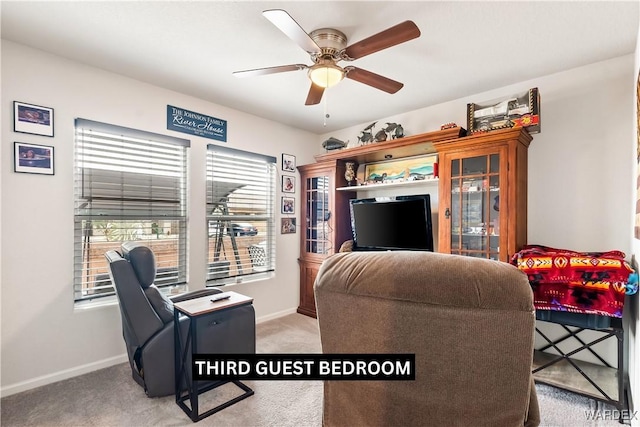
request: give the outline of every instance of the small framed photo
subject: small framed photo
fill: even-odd
[[[292,155],[283,153],[282,156],[282,171],[291,172],[295,172],[296,168],[296,157]]]
[[[282,192],[285,193],[295,193],[295,176],[282,175]]]
[[[14,142],[14,172],[30,173],[37,174],[54,175],[54,147],[16,142]]]
[[[24,133],[39,135],[50,137],[54,137],[54,110],[51,108],[14,101],[14,131]]]
[[[292,234],[296,233],[296,218],[281,218],[281,234]]]
[[[282,197],[281,209],[281,213],[284,214],[295,214],[295,199],[291,197]]]

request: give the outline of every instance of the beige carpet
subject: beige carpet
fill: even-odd
[[[0,425],[5,426],[188,426],[193,424],[175,402],[173,396],[150,399],[131,377],[128,364],[120,364],[105,369],[3,398],[0,402],[1,410]],[[254,395],[197,423],[198,426],[219,426],[258,427],[274,426],[321,427],[322,381],[246,381],[256,391]],[[299,314],[294,314],[259,324],[257,328],[257,352],[262,353],[316,353],[321,351],[316,320]],[[537,386],[543,426],[565,427],[599,426],[621,426],[615,421],[586,421],[585,411],[603,407],[586,398],[545,386]],[[240,392],[235,386],[228,384],[213,392],[206,393],[201,400],[201,407],[207,410],[220,400]]]

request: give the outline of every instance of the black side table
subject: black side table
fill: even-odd
[[[190,362],[192,354],[198,354],[197,332],[198,320],[206,316],[208,321],[215,321],[215,314],[229,311],[244,306],[252,304],[252,298],[231,291],[224,293],[229,294],[231,298],[215,302],[211,302],[211,296],[207,296],[180,302],[174,304],[175,369],[176,402],[190,418],[194,422],[199,421],[254,394],[253,390],[238,380],[229,381],[219,381],[207,382],[203,387],[197,387],[199,382],[192,379]],[[244,393],[201,414],[199,412],[198,400],[199,395],[230,382],[235,383]],[[181,316],[189,317],[189,330],[183,342],[179,320]],[[182,391],[181,384],[186,384],[186,391]],[[191,408],[185,404],[189,400]]]
[[[621,411],[629,410],[627,395],[628,385],[624,369],[624,331],[621,319],[595,315],[586,315],[578,313],[543,311],[536,311],[537,320],[558,324],[563,328],[566,334],[554,339],[548,336],[537,327],[535,332],[548,343],[534,351],[533,371],[535,382],[546,384],[609,404]],[[609,339],[617,341],[617,367],[611,366],[598,352],[597,344]],[[582,351],[589,353],[598,360],[600,364],[585,362],[571,357]],[[580,345],[572,351],[563,351],[559,344],[572,338]],[[591,331],[594,336],[589,337],[579,336],[582,332]],[[553,349],[556,354],[545,352]],[[620,423],[624,421],[621,416]]]

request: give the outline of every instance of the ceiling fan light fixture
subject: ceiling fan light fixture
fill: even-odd
[[[342,61],[352,61],[411,40],[420,36],[420,30],[413,21],[408,20],[347,46],[347,36],[342,32],[332,28],[321,28],[308,33],[284,10],[280,9],[263,10],[263,15],[283,33],[308,53],[313,65],[293,64],[239,71],[232,73],[238,77],[253,75],[262,75],[307,69],[308,76],[312,83],[304,105],[317,105],[321,100],[325,89],[336,85],[346,77],[352,80],[389,93],[394,94],[403,87],[402,83],[363,69],[351,66],[340,67],[336,64]]]
[[[317,64],[311,67],[308,74],[310,79],[314,84],[323,88],[328,88],[333,86],[340,82],[344,78],[345,74],[342,68],[332,64],[328,64]]]

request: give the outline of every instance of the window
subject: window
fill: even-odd
[[[213,145],[208,145],[207,156],[207,196],[208,248],[207,279],[211,285],[242,282],[248,275],[257,278],[274,271],[275,259],[275,192],[276,158]]]
[[[74,188],[75,205],[74,220],[74,297],[77,302],[116,294],[108,273],[108,266],[104,254],[109,250],[119,250],[123,241],[142,241],[154,251],[158,267],[157,287],[182,284],[186,282],[186,156],[190,142],[187,140],[76,118]]]

